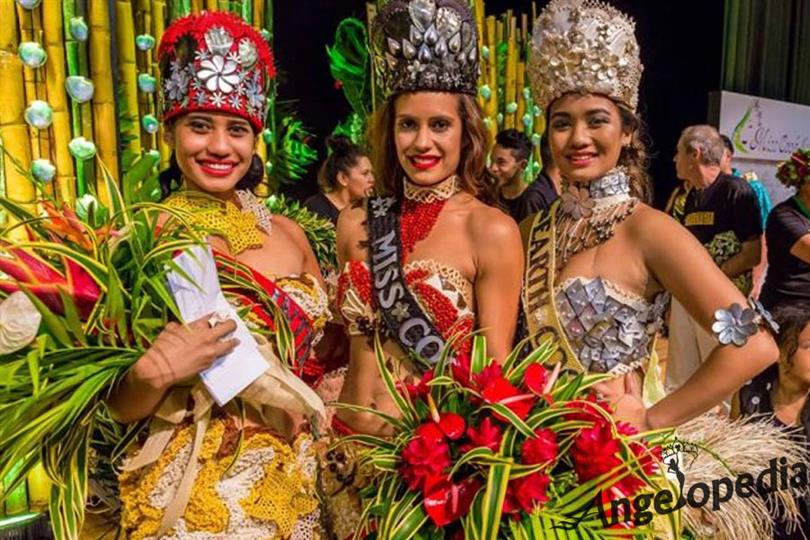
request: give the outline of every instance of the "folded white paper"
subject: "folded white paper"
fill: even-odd
[[[175,270],[170,270],[167,277],[169,286],[185,322],[191,322],[209,313],[224,313],[236,322],[237,327],[232,337],[236,337],[240,342],[232,352],[219,358],[207,369],[199,373],[202,381],[218,405],[222,406],[233,398],[263,374],[267,365],[245,323],[241,320],[233,307],[227,301],[220,287],[215,261],[210,247],[195,246],[182,252],[174,261],[186,276]]]

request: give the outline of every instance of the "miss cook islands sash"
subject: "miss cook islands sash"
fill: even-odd
[[[267,312],[267,302],[276,307],[285,318],[294,337],[296,373],[300,375],[302,367],[311,354],[315,335],[313,325],[304,309],[287,293],[280,287],[266,276],[246,265],[220,252],[215,251],[215,257],[220,275],[226,279],[220,279],[223,290],[240,298],[244,304],[250,307],[251,311],[272,329],[276,328],[273,313]],[[256,283],[260,286],[265,297],[261,299],[253,298]],[[240,288],[240,282],[245,285]]]
[[[523,309],[530,342],[533,348],[550,339],[558,344],[558,348],[548,363],[564,362],[562,367],[582,372],[583,368],[567,339],[565,331],[561,326],[554,299],[556,274],[555,225],[559,201],[556,201],[548,211],[541,211],[526,221],[530,224],[528,233],[523,229],[526,252],[526,265],[524,281],[521,292]]]
[[[445,345],[445,341],[428,316],[419,305],[405,282],[400,234],[400,203],[393,197],[371,197],[369,201],[368,211],[369,259],[372,277],[372,285],[375,299],[390,336],[407,352],[416,356],[432,365],[438,361]]]

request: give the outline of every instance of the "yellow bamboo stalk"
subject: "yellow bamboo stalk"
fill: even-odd
[[[42,7],[44,41],[48,59],[45,65],[47,94],[49,102],[53,109],[53,123],[51,128],[52,140],[52,152],[57,173],[55,181],[57,195],[63,201],[72,203],[76,196],[76,181],[73,160],[68,150],[68,144],[72,137],[70,115],[70,108],[65,87],[65,54],[63,36],[63,22],[61,0],[43,0]]]
[[[494,122],[497,111],[498,94],[497,73],[497,62],[496,19],[492,15],[486,18],[486,39],[490,53],[487,61],[488,75],[488,84],[491,90],[491,97],[487,104],[486,113]]]
[[[211,11],[217,11],[218,9],[218,0],[206,0],[206,10]]]
[[[17,20],[12,20],[0,25],[0,83],[2,89],[3,101],[0,111],[0,139],[6,151],[18,161],[22,167],[29,169],[31,162],[31,148],[28,127],[23,118],[26,105],[23,65],[16,53],[19,40],[17,34]],[[19,172],[10,159],[3,156],[3,172],[6,184],[5,196],[9,199],[27,204],[29,210],[33,212],[36,193],[33,185],[24,174]],[[0,0],[0,13],[4,13],[16,18],[13,0]],[[11,240],[25,240],[25,232],[18,227],[10,235]],[[14,223],[14,219],[9,217],[9,224]]]
[[[523,123],[523,118],[527,110],[527,104],[523,92],[525,85],[526,68],[525,63],[521,61],[517,64],[516,79],[516,87],[518,108],[516,114],[516,120],[519,131],[525,132],[526,129]]]
[[[515,19],[511,17],[510,22],[511,31],[507,43],[507,58],[505,88],[505,101],[507,106],[516,102],[516,83],[517,61],[517,50],[515,38]],[[504,127],[507,129],[515,128],[515,112],[510,113],[504,110]]]
[[[264,0],[253,0],[252,11],[253,27],[258,30],[260,30],[263,28],[264,16]]]
[[[116,0],[116,19],[117,33],[116,37],[118,49],[120,80],[124,105],[128,114],[132,117],[133,123],[128,132],[122,134],[128,136],[127,149],[137,158],[141,152],[141,144],[139,122],[140,117],[139,110],[137,80],[137,65],[135,47],[135,40],[134,21],[131,0]]]
[[[191,11],[193,14],[197,14],[201,12],[202,10],[202,1],[200,0],[191,0]]]
[[[42,21],[42,8],[41,5],[30,12],[31,14],[34,41],[42,43],[44,39],[44,35]],[[37,130],[40,157],[50,159],[51,157],[51,149],[52,137],[50,129],[48,130]],[[43,70],[33,70],[34,82],[37,99],[49,101],[46,85],[45,77],[43,77]],[[51,195],[55,194],[51,185],[45,188]]]
[[[89,1],[90,51],[90,69],[95,88],[93,100],[94,124],[94,139],[98,152],[98,156],[115,179],[119,178],[117,140],[117,119],[115,109],[115,96],[112,82],[111,49],[111,36],[109,24],[109,12],[107,2],[102,0]],[[109,205],[110,201],[101,167],[98,167],[96,175],[97,192],[101,203]]]
[[[35,41],[32,12],[15,3],[20,35],[20,41]],[[35,77],[35,70],[26,67],[23,74],[25,97],[26,104],[37,99],[37,89]],[[28,131],[28,137],[33,159],[40,158],[39,130],[29,126]]]

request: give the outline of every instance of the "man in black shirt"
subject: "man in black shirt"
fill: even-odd
[[[502,204],[517,223],[540,210],[548,209],[558,195],[558,175],[548,152],[542,154],[544,169],[532,183],[527,185],[523,179],[532,151],[532,145],[527,136],[515,129],[506,129],[497,135],[496,144],[492,152],[490,172],[497,180]]]
[[[731,279],[744,295],[749,295],[752,286],[751,271],[760,262],[762,227],[757,197],[752,187],[743,179],[724,173],[722,167],[726,150],[720,135],[715,128],[707,125],[699,125],[686,128],[680,137],[675,158],[676,174],[691,187],[685,201],[682,223],[705,247],[721,270]],[[667,385],[672,391],[686,381],[716,345],[715,339],[693,320],[678,302],[674,300],[670,320],[669,358],[673,360],[667,368]]]

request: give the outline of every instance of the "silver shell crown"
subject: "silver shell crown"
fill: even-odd
[[[535,99],[540,106],[547,107],[555,100],[567,93],[578,92],[602,94],[636,109],[638,101],[638,93],[643,67],[641,63],[639,47],[635,37],[635,21],[615,8],[598,0],[552,0],[540,14],[534,24],[529,74]]]
[[[469,7],[456,0],[392,0],[380,11],[375,21],[372,35],[375,71],[386,96],[407,91],[441,91],[477,94],[479,70],[478,43],[475,21]]]

